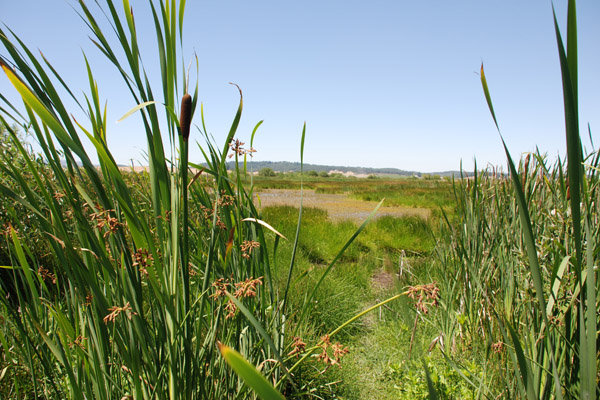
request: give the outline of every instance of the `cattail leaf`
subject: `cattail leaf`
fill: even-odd
[[[519,336],[512,326],[508,323],[506,323],[506,327],[508,328],[514,348],[514,353],[518,361],[518,365],[521,373],[521,378],[525,387],[528,400],[536,400],[540,398],[534,385],[534,378],[531,366],[531,361],[526,356],[522,347]]]
[[[432,380],[430,374],[429,369],[425,360],[426,359],[422,359],[423,366],[425,373],[429,396],[429,400],[438,400],[438,394],[435,388]]]
[[[583,160],[578,116],[577,47],[577,29],[575,0],[570,0],[568,4],[567,39],[567,50],[565,50],[555,12],[553,7],[554,23],[562,76],[565,120],[568,163],[568,191],[573,224],[573,236],[575,243],[576,258],[575,263],[580,291],[579,314],[579,343],[581,362],[581,374],[580,397],[591,399],[596,397],[597,387],[597,370],[596,355],[596,345],[597,327],[595,283],[586,283],[587,289],[585,294],[583,289],[584,279],[581,228],[581,202],[586,184],[583,169]],[[588,271],[594,265],[592,256],[591,265],[588,257]],[[588,273],[588,280],[594,282],[590,277],[594,275]]]
[[[481,64],[480,73],[480,77],[484,93],[488,106],[497,129],[499,129],[498,123],[496,117],[493,106],[487,82],[484,71],[483,63]]]
[[[301,139],[300,153],[301,165],[301,171],[302,173],[303,165],[303,159],[305,143],[306,124],[306,122],[304,122]]]
[[[241,118],[243,107],[243,96],[242,92],[240,88],[237,84],[229,82],[230,84],[236,86],[239,92],[240,96],[240,100],[238,108],[226,140],[221,156],[221,162],[222,166],[225,165],[228,149],[229,151],[229,146],[234,137],[238,127]]]
[[[114,193],[119,202],[120,207],[123,212],[128,223],[129,230],[137,247],[148,248],[148,242],[142,232],[148,230],[143,228],[142,224],[136,214],[126,185],[120,172],[114,160],[103,144],[101,143],[88,132],[82,126],[78,124],[82,130],[95,147],[100,158],[104,163],[115,183],[117,189]]]
[[[25,244],[22,244],[15,229],[10,224],[9,227],[10,233],[13,243],[18,262],[21,264],[25,277],[26,281],[33,296],[32,301],[38,302],[40,297],[37,286],[38,279],[35,279],[30,266],[25,255],[24,248]]]
[[[179,10],[179,18],[178,16],[179,24],[179,33],[181,39],[183,35],[183,26],[184,16],[185,10],[186,0],[182,0],[180,1]]]
[[[303,210],[303,159],[304,145],[306,130],[306,123],[304,123],[301,137],[300,160],[300,168],[301,172],[300,179],[300,197],[298,218],[297,223],[295,237],[292,250],[292,254],[290,260],[290,264],[288,270],[288,275],[286,284],[285,289],[283,302],[282,307],[282,313],[285,313],[285,308],[287,304],[287,299],[290,287],[291,280],[295,263],[295,259],[300,235]]]
[[[577,27],[576,4],[576,0],[568,0],[567,27],[567,55],[570,79],[572,87],[573,99],[577,102],[578,96],[578,50]],[[576,111],[577,109],[577,104],[576,104]]]
[[[140,104],[134,107],[127,112],[120,118],[115,122],[119,123],[122,122],[136,112],[140,110],[149,106],[157,103],[157,101],[148,101]]]
[[[493,106],[487,83],[482,67],[481,72],[481,81],[489,108],[495,123],[503,145],[509,166],[511,178],[518,207],[519,218],[521,222],[522,232],[526,247],[529,263],[529,268],[531,272],[539,308],[546,330],[549,326],[548,317],[546,313],[546,301],[544,295],[544,287],[541,269],[538,260],[536,244],[528,208],[524,193],[522,186],[522,181],[516,168],[506,144],[497,124],[493,109]],[[562,400],[561,386],[555,358],[553,344],[548,340],[548,335],[544,335],[545,344],[550,355],[556,395],[558,399]],[[530,378],[523,375],[520,377],[525,380]]]
[[[260,372],[247,361],[243,357],[240,353],[219,342],[218,343],[219,350],[226,361],[231,367],[244,381],[248,386],[252,388],[259,397],[264,400],[283,400],[284,398],[264,377]]]
[[[259,224],[263,226],[282,238],[286,240],[287,240],[287,238],[270,225],[264,221],[254,218],[244,218],[246,219],[242,219],[242,221],[247,222],[254,222]]]
[[[192,178],[188,184],[187,186],[189,190],[193,183],[197,181],[197,180],[201,175],[204,172],[205,168],[203,166]]]
[[[561,284],[563,281],[563,276],[566,270],[570,260],[571,256],[565,256],[554,273],[551,280],[551,291],[546,308],[547,315],[552,315],[554,305],[558,298],[558,295]]]
[[[597,310],[595,306],[597,297],[596,278],[594,254],[594,246],[588,244],[587,251],[586,290],[586,308],[582,307],[581,314],[582,320],[585,309],[585,323],[582,325],[585,335],[580,346],[583,354],[584,354],[583,361],[586,365],[582,365],[582,373],[588,376],[581,381],[588,386],[582,389],[582,398],[596,399],[596,389],[597,391],[596,378],[598,373],[597,360],[597,341],[596,343],[598,324]],[[585,227],[586,237],[591,239],[593,237],[588,214],[588,217],[585,221]]]
[[[11,83],[19,93],[24,101],[41,119],[54,133],[54,134],[80,157],[82,161],[88,159],[83,148],[76,144],[64,128],[57,119],[46,107],[40,100],[14,72],[0,59],[0,65]]]
[[[257,131],[264,121],[265,120],[260,120],[255,126],[252,132],[250,142],[250,150],[254,151],[253,144],[254,138]],[[246,160],[246,153],[244,156],[244,173],[245,175],[247,171]],[[251,176],[251,191],[253,187],[253,176]]]
[[[65,371],[69,378],[69,382],[74,395],[75,395],[75,399],[83,399],[85,398],[78,383],[77,379],[73,373],[73,369],[70,364],[68,359],[66,356],[62,347],[53,342],[40,325],[36,320],[31,320],[32,323],[38,332],[40,336],[44,342],[59,362],[65,367]]]
[[[581,213],[580,206],[581,198],[580,189],[582,178],[582,161],[578,119],[576,94],[574,90],[576,83],[572,81],[573,76],[571,75],[569,61],[563,43],[555,13],[554,14],[554,23],[560,62],[563,87],[563,95],[565,119],[567,150],[568,162],[567,167],[568,173],[570,200],[571,210],[573,217],[573,234],[575,242],[576,258],[576,269],[581,276],[581,265],[582,261],[581,246]]]
[[[260,120],[255,126],[252,132],[251,137],[250,143],[250,147],[253,148],[253,143],[255,135],[258,129],[262,124],[264,121],[265,120]]]
[[[228,297],[236,306],[242,313],[245,317],[254,327],[259,333],[271,349],[276,359],[278,360],[283,371],[289,380],[291,384],[295,386],[293,379],[286,366],[277,347],[270,336],[265,330],[258,320],[254,316],[247,307],[246,307],[234,296],[228,292],[225,293]]]

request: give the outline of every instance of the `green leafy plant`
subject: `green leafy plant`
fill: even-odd
[[[569,0],[567,31],[567,54],[555,17],[554,21],[562,76],[566,123],[567,165],[560,159],[550,167],[545,156],[539,153],[529,155],[516,166],[503,139],[509,170],[509,181],[497,171],[475,172],[471,179],[455,182],[455,188],[460,228],[455,229],[449,220],[445,233],[450,239],[449,248],[439,249],[442,263],[453,266],[445,274],[442,327],[443,351],[448,356],[467,347],[481,355],[485,375],[481,378],[462,375],[478,392],[479,396],[538,399],[545,398],[596,398],[598,394],[597,319],[598,297],[598,282],[596,275],[598,236],[597,223],[598,152],[584,156],[579,133],[577,97],[577,36],[575,2]],[[500,132],[482,65],[481,81],[486,99],[495,124]],[[460,370],[460,364],[449,358],[449,362]]]
[[[273,278],[280,240],[287,240],[258,212],[252,199],[254,187],[245,188],[246,156],[251,153],[259,122],[252,132],[249,150],[236,137],[243,109],[242,97],[224,142],[220,147],[210,140],[201,105],[198,111],[198,84],[193,84],[187,76],[181,47],[185,1],[148,1],[158,48],[159,85],[152,83],[145,72],[132,6],[125,0],[120,4],[108,0],[91,4],[79,0],[78,12],[90,29],[93,43],[121,74],[123,86],[130,92],[133,106],[121,119],[137,114],[146,137],[148,169],[140,173],[119,168],[107,144],[107,105],[102,105],[100,88],[89,62],[84,58],[90,88],[80,100],[64,79],[44,57],[38,57],[11,31],[0,30],[0,41],[4,47],[0,67],[24,102],[22,114],[2,96],[1,121],[16,147],[0,155],[0,193],[23,209],[32,223],[12,214],[3,239],[8,251],[6,267],[13,287],[1,289],[3,325],[0,334],[5,368],[2,374],[6,397],[85,398],[250,398],[277,395],[263,383],[270,382],[285,394],[298,390],[292,372],[325,342],[306,350],[299,346],[293,356],[288,353],[295,340],[290,335],[308,324],[313,297],[330,272],[367,223],[356,229],[327,268],[317,273],[316,282],[298,314],[290,313],[288,303],[296,257],[292,254],[285,283],[280,286]],[[18,120],[36,140],[41,150],[39,157],[26,149],[5,119]],[[203,165],[188,161],[190,137],[198,132],[205,137]],[[40,258],[31,230],[37,230],[47,244],[47,260]],[[86,118],[77,121],[67,107],[66,97],[84,111]],[[81,138],[91,141],[99,165],[95,165]],[[331,337],[373,307],[331,330]],[[301,206],[293,247],[297,249],[302,217]],[[111,29],[103,30],[96,16],[105,14]],[[227,157],[235,157],[235,175],[227,172]],[[15,165],[12,154],[17,151],[24,162]],[[303,158],[304,128],[302,133],[301,162]],[[172,148],[170,157],[163,140]],[[216,343],[222,343],[220,357]]]

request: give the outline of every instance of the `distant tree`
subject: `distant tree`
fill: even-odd
[[[272,168],[265,167],[265,168],[260,169],[258,175],[262,177],[273,177],[278,176]]]
[[[367,179],[379,179],[379,177],[378,176],[374,174],[369,174],[371,175],[368,175]]]
[[[306,172],[307,176],[313,177],[317,177],[318,175],[318,174],[315,170],[311,170]]]
[[[324,171],[321,171],[319,174],[319,176],[325,178],[329,177],[329,176],[328,172]]]

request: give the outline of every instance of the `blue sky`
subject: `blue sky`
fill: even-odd
[[[483,61],[502,132],[514,157],[538,147],[551,156],[564,155],[564,123],[560,74],[550,1],[430,1],[408,2],[382,0],[376,1],[193,1],[188,0],[185,23],[184,58],[191,61],[195,49],[200,61],[199,87],[208,129],[220,144],[225,138],[239,101],[237,90],[227,82],[236,82],[244,92],[244,111],[238,137],[247,142],[255,123],[264,119],[255,139],[256,160],[298,161],[302,124],[307,123],[305,162],[332,165],[388,167],[427,172],[459,169],[461,159],[466,169],[471,169],[475,157],[479,166],[505,164],[504,153],[484,98],[477,72]],[[0,1],[0,19],[32,48],[40,48],[77,94],[88,86],[81,48],[92,63],[102,98],[108,100],[108,142],[118,163],[141,160],[146,141],[135,116],[117,125],[114,121],[135,105],[124,90],[117,75],[88,40],[88,30],[67,1],[59,0]],[[590,0],[578,2],[580,113],[582,128],[589,122],[597,145],[600,141],[600,79],[598,75],[600,60],[600,3]],[[140,37],[150,37],[143,51],[151,78],[156,69],[145,1],[131,0]],[[555,5],[562,30],[566,19],[566,1],[557,1]],[[0,92],[14,99],[13,90],[4,76],[0,76]],[[202,161],[199,149],[191,149],[191,160]],[[590,148],[586,132],[584,144]]]

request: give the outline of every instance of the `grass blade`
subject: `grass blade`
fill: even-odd
[[[244,381],[248,386],[252,388],[261,399],[266,400],[283,400],[284,398],[261,374],[236,351],[218,342],[219,351],[231,367]]]
[[[425,371],[425,376],[426,378],[429,395],[429,400],[437,400],[439,399],[438,394],[435,388],[432,380],[430,374],[429,369],[425,360],[426,359],[422,359],[423,367]]]
[[[298,219],[296,227],[296,231],[292,251],[285,290],[282,306],[282,314],[284,314],[287,303],[287,299],[294,267],[296,254],[299,241],[301,226],[303,210],[303,159],[304,145],[306,129],[306,123],[304,123],[302,132],[300,154],[300,168],[301,166],[300,187],[301,187],[300,194],[299,210]]]
[[[117,123],[124,121],[126,119],[137,111],[149,106],[150,105],[158,103],[155,101],[148,101],[140,104],[134,107],[123,115],[122,117],[117,120]]]
[[[521,222],[523,236],[526,245],[529,263],[529,268],[532,274],[533,281],[539,308],[545,327],[549,327],[548,317],[546,313],[546,301],[544,295],[544,288],[542,276],[537,256],[537,251],[531,221],[527,204],[521,183],[522,181],[517,171],[511,156],[505,142],[499,129],[493,109],[492,102],[482,64],[481,71],[481,82],[489,108],[499,133],[507,158],[515,194],[518,206],[519,217]],[[546,348],[550,354],[555,387],[555,392],[558,399],[562,399],[561,387],[554,352],[554,346],[550,341],[547,334],[540,332],[544,337],[546,344]],[[525,380],[525,375],[521,377]]]
[[[235,297],[229,293],[226,293],[230,300],[233,301],[238,308],[244,315],[246,318],[255,328],[260,334],[267,344],[271,349],[279,362],[284,372],[292,384],[294,384],[293,378],[286,367],[284,362],[276,346],[271,338],[251,312]]]

